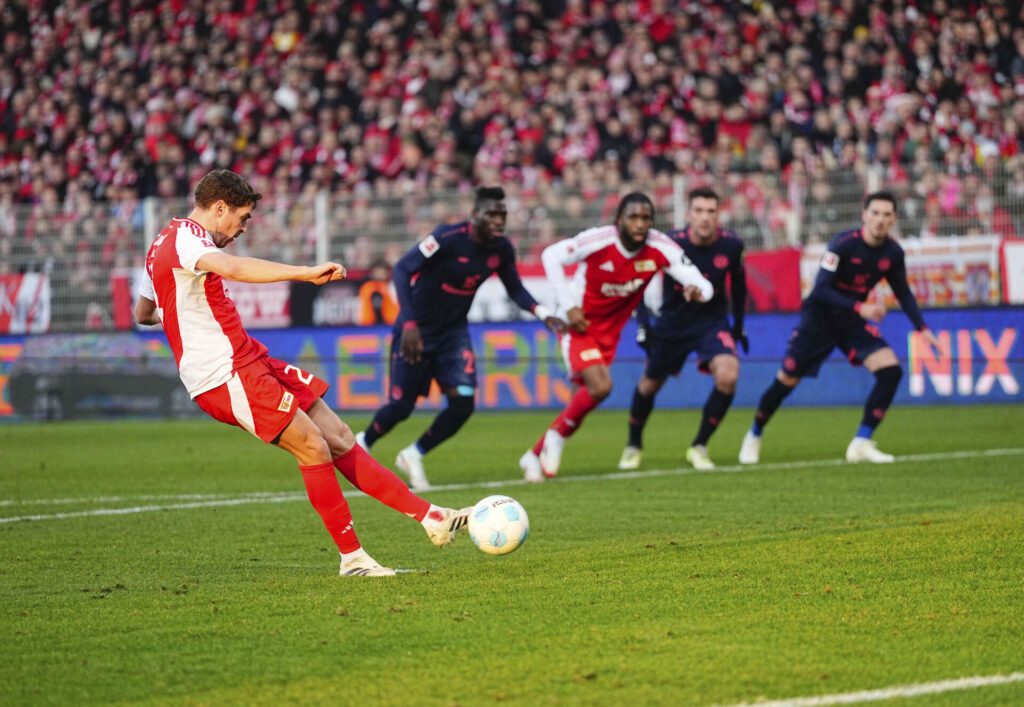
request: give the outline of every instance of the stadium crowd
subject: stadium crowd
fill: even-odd
[[[800,0],[793,2],[706,0],[643,0],[628,3],[576,0],[468,0],[273,2],[250,0],[116,0],[106,3],[0,0],[0,262],[17,228],[31,241],[34,223],[15,224],[15,204],[35,204],[46,217],[58,210],[68,250],[89,239],[90,208],[99,202],[114,213],[112,231],[99,236],[107,267],[126,243],[144,196],[185,197],[200,176],[218,166],[246,175],[268,198],[302,194],[280,230],[308,243],[312,193],[325,188],[355,207],[338,219],[365,230],[389,216],[372,202],[501,182],[509,193],[510,207],[532,210],[524,258],[566,234],[556,225],[571,217],[606,219],[626,183],[644,185],[662,208],[675,174],[687,176],[689,187],[712,182],[724,195],[723,220],[754,247],[821,240],[857,220],[859,199],[875,179],[901,196],[902,236],[1021,232],[1024,194],[1024,17],[1001,3],[956,3],[943,0]],[[402,215],[410,235],[429,230],[444,213],[421,208],[417,216]],[[381,254],[358,242],[351,250],[355,267],[367,267]]]

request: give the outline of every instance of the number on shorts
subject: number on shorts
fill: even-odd
[[[285,366],[284,371],[287,374],[290,370],[294,371],[297,377],[303,384],[308,386],[312,381],[313,377],[313,373],[307,373],[293,365],[290,364]]]
[[[724,331],[718,331],[717,336],[725,347],[735,351],[736,345],[734,340],[730,332]]]
[[[474,362],[475,358],[472,350],[467,349],[462,352],[463,357],[466,361],[464,372],[468,374],[474,374]]]

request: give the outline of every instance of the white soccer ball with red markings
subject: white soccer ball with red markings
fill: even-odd
[[[491,495],[479,501],[473,508],[469,516],[468,531],[471,539],[480,550],[488,554],[500,555],[509,553],[517,549],[527,538],[529,531],[529,521],[526,511],[518,501],[506,495]]]

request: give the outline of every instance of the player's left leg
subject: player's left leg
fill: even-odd
[[[309,407],[309,415],[317,426],[328,445],[334,466],[353,486],[395,510],[420,522],[436,546],[450,543],[456,532],[467,524],[470,507],[459,510],[434,505],[412,492],[396,474],[379,463],[357,444],[350,429],[322,400],[318,400]]]
[[[401,450],[396,459],[396,464],[410,479],[413,489],[422,491],[430,487],[423,466],[423,456],[454,435],[460,429],[473,413],[475,392],[477,385],[474,353],[468,327],[449,332],[432,344],[430,376],[438,382],[447,399],[447,406],[438,413],[428,429],[413,443]]]
[[[707,369],[713,377],[714,385],[703,408],[701,422],[697,433],[690,447],[686,453],[686,458],[694,468],[703,470],[714,469],[714,464],[707,453],[707,443],[725,416],[734,398],[739,372],[739,360],[733,353],[718,353],[707,363]]]
[[[583,368],[580,374],[582,385],[578,387],[568,405],[556,419],[535,446],[532,451],[538,455],[543,473],[549,477],[556,475],[559,468],[565,440],[579,430],[586,415],[608,397],[612,389],[612,380],[609,367],[603,363]]]
[[[886,346],[868,355],[863,362],[864,367],[875,375],[875,383],[865,403],[861,423],[855,436],[847,448],[846,459],[852,462],[867,461],[877,463],[888,463],[894,461],[894,456],[880,451],[872,439],[873,433],[884,417],[896,394],[903,372],[895,353],[890,347]]]

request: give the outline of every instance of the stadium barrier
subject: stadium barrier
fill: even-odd
[[[0,418],[56,418],[121,414],[181,416],[199,413],[178,382],[170,351],[160,331],[0,337]],[[940,341],[940,351],[930,350],[900,312],[891,312],[879,327],[903,363],[905,374],[895,401],[899,404],[964,404],[1022,402],[1020,384],[1024,379],[1024,354],[1019,336],[1024,329],[1024,307],[926,310],[925,317]],[[476,355],[478,408],[501,410],[563,407],[571,391],[555,338],[536,321],[470,324]],[[386,400],[390,326],[268,329],[256,335],[279,358],[297,363],[332,384],[325,400],[339,411],[371,411]],[[751,314],[746,322],[751,344],[750,355],[744,355],[735,405],[752,407],[776,373],[797,314]],[[850,366],[837,351],[829,359],[818,378],[805,380],[787,401],[787,405],[822,406],[862,404],[871,380],[868,373]],[[615,387],[604,408],[627,408],[644,363],[642,352],[633,341],[633,324],[625,329],[612,370]],[[658,399],[661,408],[695,408],[703,405],[711,384],[710,377],[698,374],[692,357],[677,380],[670,380]],[[423,408],[445,404],[435,387]]]

